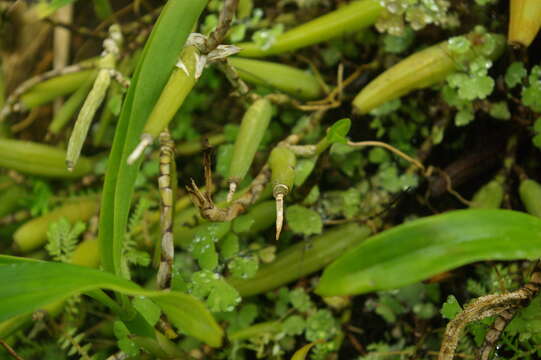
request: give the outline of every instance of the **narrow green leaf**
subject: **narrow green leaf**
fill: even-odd
[[[315,341],[304,346],[295,352],[291,359],[292,360],[304,360],[306,359],[308,354],[312,347],[319,343],[323,342],[321,341]]]
[[[195,22],[207,3],[207,0],[193,0],[189,1],[174,0],[168,1],[144,49],[141,61],[138,65],[124,104],[117,127],[104,183],[103,196],[101,211],[99,236],[102,261],[105,270],[119,274],[121,270],[121,252],[135,180],[141,161],[131,165],[127,165],[127,158],[138,142],[146,121],[163,88],[166,83],[187,38]]]
[[[434,275],[472,262],[486,260],[505,260],[532,259],[541,257],[541,219],[520,212],[505,210],[461,210],[419,219],[399,226],[374,236],[342,256],[326,268],[316,290],[318,294],[326,296],[358,294],[400,287],[422,280]]]
[[[144,296],[150,299],[162,309],[172,323],[188,335],[195,337],[213,346],[221,346],[222,331],[209,312],[202,303],[190,295],[174,291],[168,292],[149,291],[144,289],[132,282],[109,273],[85,267],[61,263],[30,261],[20,258],[5,256],[0,256],[0,278],[10,280],[4,282],[0,290],[0,322],[18,315],[34,311],[46,305],[63,300],[75,294],[100,289],[113,290],[130,296]]]

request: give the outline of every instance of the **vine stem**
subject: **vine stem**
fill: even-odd
[[[384,142],[376,141],[366,141],[356,142],[348,141],[347,144],[352,147],[365,147],[369,146],[376,147],[381,147],[386,149],[409,162],[419,168],[424,174],[425,170],[425,166],[419,161],[408,155],[396,148]]]

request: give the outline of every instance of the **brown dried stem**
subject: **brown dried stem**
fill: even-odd
[[[206,49],[202,52],[208,53],[215,49],[219,45],[222,43],[228,31],[237,8],[238,0],[225,0],[225,2],[219,18],[218,24],[216,28],[208,37],[206,44]]]
[[[523,287],[513,292],[502,294],[493,294],[481,297],[476,299],[465,307],[464,310],[448,323],[440,349],[438,360],[452,360],[461,334],[465,326],[471,322],[480,320],[490,316],[499,315],[507,317],[510,315],[506,312],[525,305],[538,293],[541,287],[541,272],[535,272],[532,276],[531,281]],[[501,328],[501,323],[495,324],[494,332],[487,333],[487,339],[496,341],[503,328]],[[488,359],[487,351],[491,351],[492,341],[486,347],[482,347],[480,354],[480,359]]]

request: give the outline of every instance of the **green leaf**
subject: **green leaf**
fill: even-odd
[[[335,320],[332,314],[329,310],[325,309],[320,309],[315,313],[308,317],[306,323],[306,339],[309,341],[314,341],[322,339],[328,339],[334,335],[336,331]]]
[[[462,210],[423,218],[403,224],[372,237],[342,256],[326,268],[316,290],[318,294],[326,296],[358,294],[381,290],[398,288],[427,278],[434,275],[472,262],[486,260],[503,260],[534,259],[541,256],[541,219],[520,212],[504,210]]]
[[[463,108],[458,111],[455,117],[455,125],[458,126],[464,126],[470,123],[474,119],[474,115],[473,110],[468,107],[464,108]]]
[[[286,215],[289,228],[295,233],[304,235],[319,234],[322,232],[322,228],[323,224],[320,216],[317,212],[299,205],[294,205],[287,208],[287,212]]]
[[[132,303],[134,307],[144,318],[151,326],[154,326],[158,321],[161,315],[161,311],[159,307],[151,300],[143,296],[139,296],[134,298]]]
[[[522,100],[523,104],[529,107],[536,112],[541,112],[541,84],[539,84],[539,80],[535,80],[537,81],[528,87],[524,87],[521,94],[522,96]]]
[[[523,78],[528,74],[522,62],[513,62],[508,68],[505,75],[505,81],[508,87],[512,88],[521,83]]]
[[[214,282],[214,286],[209,295],[207,300],[207,304],[211,312],[229,312],[234,310],[235,306],[239,304],[241,300],[240,296],[236,289],[229,284],[221,277]]]
[[[462,309],[460,305],[454,295],[449,295],[446,302],[442,305],[441,312],[442,316],[447,319],[451,320],[455,318],[456,315],[462,311]]]
[[[307,312],[313,305],[308,294],[301,288],[296,288],[290,292],[290,301],[293,306],[298,310],[302,312]]]
[[[462,80],[458,86],[458,93],[461,99],[470,101],[478,98],[483,99],[487,97],[492,91],[494,87],[495,82],[491,77],[487,76],[471,76],[473,77],[468,77]]]
[[[507,103],[504,101],[500,101],[502,102],[496,102],[491,104],[490,107],[489,114],[493,117],[500,120],[508,120],[512,117],[511,116]]]
[[[207,0],[193,0],[191,1],[170,1],[166,3],[146,45],[127,94],[117,126],[104,183],[100,215],[99,238],[102,264],[105,270],[117,274],[121,273],[121,262],[122,248],[134,186],[142,159],[132,165],[127,165],[127,158],[139,141],[144,126],[167,81],[187,38],[200,14],[206,5]]]
[[[254,277],[258,269],[259,265],[258,256],[248,256],[246,257],[236,257],[232,259],[228,266],[232,276],[236,278],[242,279],[246,279]]]
[[[309,352],[312,348],[313,347],[319,343],[319,341],[316,341],[305,345],[294,353],[291,359],[292,360],[305,360],[307,357]]]
[[[295,315],[288,317],[283,323],[283,330],[286,334],[291,336],[295,336],[299,335],[303,333],[306,327],[306,323],[302,316],[296,315]]]
[[[346,135],[347,135],[350,129],[351,125],[351,119],[345,118],[338,121],[331,126],[328,130],[326,137],[327,141],[331,144],[336,143],[343,143],[343,144],[347,143]]]
[[[223,332],[203,304],[192,296],[175,291],[167,292],[149,291],[132,282],[109,273],[85,267],[60,263],[29,261],[17,257],[0,256],[0,279],[11,279],[0,287],[0,322],[18,315],[35,311],[46,305],[63,300],[73,295],[99,289],[113,290],[126,295],[147,297],[159,306],[173,324],[187,334],[195,337],[213,346],[220,346]]]

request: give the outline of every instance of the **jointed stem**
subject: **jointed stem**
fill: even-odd
[[[161,202],[161,215],[160,222],[162,234],[161,245],[161,253],[159,269],[157,277],[158,288],[165,289],[170,287],[174,257],[173,217],[174,206],[173,175],[175,169],[174,164],[174,143],[171,138],[169,131],[167,130],[160,134],[160,141],[161,145],[160,152],[160,176],[158,179]]]

